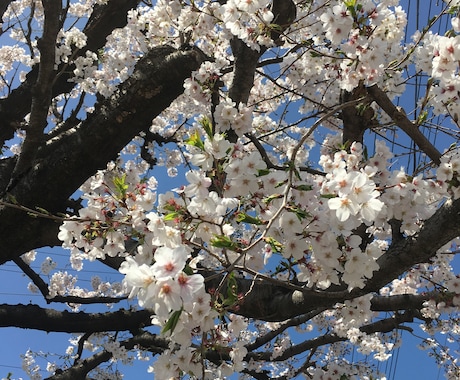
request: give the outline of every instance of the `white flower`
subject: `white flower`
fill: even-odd
[[[109,255],[109,256],[114,257],[126,251],[124,243],[124,235],[121,233],[117,231],[111,231],[107,233],[106,238],[107,239],[106,243],[104,247],[104,252]]]
[[[156,301],[154,306],[155,310],[155,313],[161,317],[167,317],[170,311],[175,310],[179,310],[182,305],[182,301],[180,295],[180,288],[177,282],[170,278],[168,279],[162,279],[157,282],[156,287]]]
[[[204,198],[209,194],[207,189],[212,183],[210,178],[206,177],[204,173],[195,171],[188,171],[186,174],[186,178],[190,184],[186,186],[184,192],[189,197],[193,197],[195,196],[200,198]]]
[[[172,278],[176,278],[183,269],[185,265],[186,261],[188,257],[188,253],[184,246],[180,246],[173,249],[166,247],[161,247],[156,250],[154,255],[155,261],[154,265],[152,266],[152,270],[154,274],[157,279]]]
[[[437,175],[437,179],[444,182],[449,181],[453,178],[453,171],[452,164],[449,162],[442,162],[439,166],[436,173]]]
[[[47,257],[46,258],[42,263],[41,266],[41,271],[44,275],[48,275],[57,265],[58,264],[51,259],[53,258]]]
[[[372,222],[376,219],[382,209],[384,205],[384,203],[378,199],[372,198],[367,201],[361,205],[360,214],[363,218],[363,219],[367,221]]]
[[[208,138],[204,142],[205,151],[211,154],[214,158],[219,159],[226,157],[226,156],[233,146],[229,141],[225,139],[224,135],[220,134],[214,134],[212,141]]]
[[[454,17],[451,19],[451,23],[453,28],[455,32],[460,33],[460,18],[458,17]]]
[[[194,295],[199,293],[204,287],[204,279],[202,275],[196,274],[189,276],[182,272],[178,275],[177,281],[179,285],[180,291],[180,295],[183,301],[186,302],[194,299]]]
[[[291,235],[302,232],[303,228],[302,224],[298,217],[294,212],[290,212],[286,211],[282,215],[279,220],[279,225],[281,229],[282,227],[286,234]]]
[[[218,194],[212,190],[207,197],[201,199],[193,198],[191,202],[187,207],[189,211],[192,215],[209,216],[217,216],[221,214],[221,208],[223,207],[219,206],[220,200]]]
[[[302,240],[293,236],[291,238],[287,239],[284,243],[283,256],[287,258],[292,257],[295,259],[299,260],[304,257],[305,247],[305,242]]]
[[[346,197],[336,197],[328,200],[328,205],[331,210],[336,210],[336,215],[339,221],[343,222],[347,220],[351,215],[356,215],[359,210],[359,205],[351,199]]]
[[[203,319],[211,313],[211,296],[203,291],[195,295],[191,313],[191,318],[196,322],[194,323],[200,324]]]
[[[21,259],[28,265],[30,265],[34,260],[35,262],[36,256],[36,251],[34,250],[32,250],[28,252],[21,255]]]
[[[129,297],[131,298],[141,292],[141,296],[138,300],[142,307],[143,302],[155,294],[155,276],[151,266],[144,264],[139,265],[130,255],[122,263],[119,269],[120,273],[125,274],[125,277],[123,281],[126,284],[130,291]]]

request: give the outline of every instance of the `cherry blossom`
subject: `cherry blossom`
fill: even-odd
[[[173,249],[166,247],[159,247],[155,252],[154,256],[155,262],[152,267],[152,271],[153,270],[157,279],[166,278],[175,278],[180,272],[184,268],[188,255],[187,250],[183,247],[178,247]]]
[[[79,24],[90,17],[95,5],[108,3],[104,1],[71,1],[66,12],[77,21],[66,21],[57,35],[55,65],[61,76],[69,70],[73,91],[54,98],[48,114],[50,145],[77,129],[62,122],[71,113],[76,125],[104,115],[109,104],[122,97],[123,84],[128,84],[153,48],[167,45],[183,58],[192,50],[205,61],[183,81],[183,93],[146,125],[115,159],[86,179],[76,194],[81,203],[55,218],[61,223],[57,237],[69,252],[71,268],[81,271],[88,261],[116,262],[122,283],[111,283],[94,276],[90,290],[79,285],[77,276],[58,270],[51,257],[44,258],[39,271],[50,279],[46,299],[68,296],[79,297],[100,296],[128,298],[129,306],[148,310],[153,328],[166,343],[148,369],[158,378],[229,378],[234,373],[263,373],[272,378],[385,378],[366,363],[350,363],[349,350],[386,362],[397,345],[393,336],[372,328],[386,317],[376,305],[380,297],[439,295],[419,301],[420,313],[412,317],[431,322],[424,327],[426,334],[449,333],[457,339],[460,332],[441,317],[459,306],[460,281],[450,265],[459,243],[453,239],[426,260],[421,259],[384,284],[381,270],[399,242],[416,241],[440,210],[459,198],[460,152],[456,146],[446,147],[434,160],[420,142],[412,141],[423,154],[395,135],[403,119],[412,131],[434,126],[434,116],[442,116],[455,126],[452,131],[443,124],[438,130],[454,137],[459,118],[460,22],[455,12],[443,11],[453,29],[441,36],[433,26],[415,33],[410,44],[406,35],[407,15],[397,0],[371,1],[293,1],[297,13],[283,25],[279,21],[274,0],[241,0],[189,2],[160,0],[151,5],[143,4],[128,12],[126,25],[113,30],[98,51],[84,50],[92,43]],[[38,36],[25,34],[22,19],[29,17],[30,2],[13,1],[3,15],[2,29],[14,43],[0,47],[0,90],[6,96],[34,65],[42,60]],[[300,319],[317,310],[305,323],[296,323],[287,311],[287,323],[275,315],[285,310],[268,310],[262,323],[238,314],[248,306],[260,283],[278,286],[275,297],[292,300],[293,308],[308,302],[303,298],[313,295],[323,307],[307,309],[294,317]],[[334,344],[313,349],[307,362],[300,366],[295,355],[283,359],[297,343],[291,324],[300,332],[325,332]],[[388,113],[371,93],[372,87],[382,89],[391,105],[408,100],[401,96],[415,77],[425,94],[415,101],[413,113]],[[126,347],[108,334],[88,341],[87,349],[108,351],[114,361],[130,362]],[[245,60],[254,55],[257,61],[249,89],[240,93],[241,51]],[[8,156],[20,156],[30,121],[26,116],[16,132],[14,143],[5,142]],[[46,20],[41,2],[34,2],[36,9],[30,16],[30,23],[39,30]],[[30,351],[23,358],[25,372],[38,379],[38,368]],[[144,112],[133,105],[118,116],[120,130],[127,117]],[[347,142],[345,136],[356,119],[363,132]],[[458,374],[458,363],[444,358],[450,378]],[[32,251],[21,257],[29,265],[36,256]],[[440,349],[435,340],[428,340],[424,348]],[[68,349],[68,358],[74,356],[78,340]],[[43,291],[35,284],[29,284],[30,291]],[[68,306],[76,312],[81,306],[74,302]],[[340,293],[342,301],[327,303]],[[49,363],[49,372],[56,371],[55,364]],[[404,315],[395,311],[392,319]]]

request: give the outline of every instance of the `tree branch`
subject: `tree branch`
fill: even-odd
[[[87,374],[101,364],[108,361],[112,358],[112,353],[107,351],[103,351],[96,354],[89,358],[83,360],[68,369],[58,371],[52,376],[47,378],[47,380],[87,380]],[[155,353],[160,353],[168,348],[168,341],[148,332],[142,332],[130,339],[120,342],[120,346],[124,347],[127,350],[132,350],[135,346],[140,346],[149,351]]]
[[[350,92],[342,90],[341,103],[346,103],[363,99],[359,104],[353,104],[342,109],[340,117],[343,123],[343,134],[342,141],[349,144],[356,142],[363,143],[364,135],[365,131],[375,125],[374,112],[370,105],[371,102],[366,93],[363,83],[360,83],[357,87]]]
[[[260,352],[252,352],[247,354],[244,360],[248,361],[252,359],[256,361],[283,361],[309,350],[315,349],[322,346],[338,342],[347,340],[347,337],[340,337],[335,334],[325,334],[303,342],[296,345],[293,345],[285,350],[283,354],[273,359],[273,352],[268,351]]]
[[[321,313],[327,309],[323,308],[319,308],[316,310],[314,310],[301,316],[293,318],[289,320],[284,323],[279,327],[263,335],[258,337],[254,342],[246,346],[248,351],[252,351],[260,347],[269,342],[290,327],[302,325],[300,324],[305,323]]]
[[[0,18],[1,18],[8,7],[9,5],[13,0],[0,0]]]
[[[280,285],[257,279],[248,279],[236,278],[238,285],[238,292],[245,294],[244,300],[234,312],[245,317],[268,321],[282,321],[311,312],[319,308],[332,308],[335,303],[355,298],[371,293],[377,293],[384,286],[417,264],[428,262],[436,254],[437,250],[460,234],[460,199],[452,201],[448,201],[441,206],[432,217],[428,219],[416,237],[410,236],[391,243],[386,253],[378,259],[379,268],[367,282],[363,289],[356,288],[350,291],[343,287],[332,287],[326,290],[304,289],[299,286],[297,290]],[[206,282],[207,286],[216,288],[223,278],[218,276]],[[414,307],[424,301],[422,297],[408,297],[412,303],[407,305]],[[394,298],[394,310],[399,310],[403,303],[400,298]],[[383,307],[384,301],[376,299],[374,308]],[[434,294],[427,294],[428,300]],[[439,293],[439,298],[444,294]]]
[[[389,311],[412,310],[420,310],[423,306],[423,302],[430,300],[445,301],[447,296],[445,293],[441,293],[436,291],[420,294],[406,294],[390,296],[374,296],[371,300],[371,311]]]
[[[252,49],[244,42],[237,37],[233,37],[230,42],[234,58],[234,75],[232,83],[229,89],[229,97],[235,102],[237,107],[241,103],[247,104],[251,89],[253,86],[255,74],[260,57],[264,54],[267,48],[261,45],[258,51]],[[272,10],[274,17],[273,24],[277,25],[271,32],[271,38],[277,43],[281,35],[294,21],[296,16],[296,7],[292,0],[274,0]],[[233,130],[229,130],[227,139],[232,142],[236,142],[238,137]]]
[[[47,304],[54,302],[72,304],[92,304],[101,303],[105,304],[110,303],[117,303],[127,299],[127,297],[107,297],[103,296],[87,297],[72,296],[70,295],[64,296],[58,295],[53,297],[49,297],[49,287],[37,273],[19,257],[12,260],[18,265],[18,266],[32,281],[36,285],[40,292],[43,296]]]
[[[77,52],[72,52],[72,56],[76,57],[85,55],[86,51],[97,51],[105,45],[107,36],[115,29],[125,26],[127,22],[127,12],[138,5],[141,0],[113,0],[103,5],[95,5],[94,9],[87,23],[82,32],[86,34],[87,38],[87,45]],[[30,112],[32,97],[32,89],[37,80],[40,64],[35,64],[27,75],[25,81],[17,88],[10,93],[8,97],[0,100],[0,142],[3,143],[7,140],[13,138],[15,130],[21,127],[24,116]],[[52,98],[62,93],[68,92],[76,85],[68,80],[73,74],[73,67],[66,64],[61,64],[57,71],[61,73],[55,80],[52,92]],[[67,70],[61,72],[64,65],[67,65]]]
[[[33,304],[25,305],[20,304],[14,305],[0,304],[0,327],[14,327],[39,330],[49,332],[59,332],[76,333],[89,332],[122,331],[135,330],[142,327],[150,325],[151,312],[147,310],[133,311],[122,309],[114,312],[100,313],[83,313],[85,312],[74,313],[67,311],[59,311],[52,309],[46,309]]]
[[[373,99],[387,114],[394,122],[398,126],[411,138],[414,142],[436,165],[440,165],[440,160],[441,154],[421,132],[415,124],[409,120],[404,112],[393,104],[385,92],[380,89],[376,84],[367,88],[367,91]]]
[[[56,45],[57,35],[60,29],[61,4],[62,0],[43,0],[44,18],[44,28],[42,37],[39,39],[37,44],[40,51],[40,62],[37,80],[32,89],[32,99],[29,122],[27,127],[26,136],[22,146],[21,152],[15,166],[8,186],[6,192],[15,186],[20,176],[30,169],[38,149],[43,140],[43,132],[47,124],[48,111],[51,103],[52,91],[55,73],[54,68],[56,60]]]
[[[84,181],[98,170],[106,167],[107,162],[115,159],[120,150],[142,131],[148,130],[153,119],[169,106],[171,102],[184,91],[183,82],[207,58],[198,50],[179,51],[169,46],[161,46],[153,49],[140,60],[130,78],[119,86],[114,95],[95,104],[95,111],[77,126],[70,129],[41,146],[33,165],[33,169],[20,179],[18,184],[11,192],[11,196],[21,205],[32,208],[39,206],[52,213],[66,212],[68,198],[75,192]],[[0,244],[3,248],[0,254],[0,264],[32,249],[48,245],[60,245],[57,236],[59,224],[51,220],[35,219],[20,211],[0,205]],[[0,165],[0,169],[11,170],[11,165],[6,164],[15,158],[3,160],[5,165]],[[81,165],[81,157],[85,157],[85,165]],[[0,173],[0,178],[9,173]],[[16,228],[21,224],[21,230]]]

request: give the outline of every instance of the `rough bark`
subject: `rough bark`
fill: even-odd
[[[254,83],[255,72],[258,66],[259,60],[266,51],[266,47],[261,46],[259,50],[255,50],[251,48],[239,38],[234,37],[230,42],[234,58],[234,75],[232,83],[229,90],[229,97],[235,102],[237,107],[241,103],[247,104],[248,102],[251,89]],[[274,17],[273,23],[277,25],[271,32],[271,37],[275,43],[278,43],[281,35],[292,23],[295,19],[296,13],[296,7],[292,0],[274,0],[272,10]],[[235,143],[238,137],[233,130],[228,130],[228,140]]]
[[[0,3],[0,15],[2,16],[6,10],[9,5],[13,0],[1,0]]]
[[[105,45],[107,36],[116,28],[123,27],[127,22],[126,12],[140,3],[140,0],[113,0],[104,5],[96,5],[92,14],[83,30],[87,37],[87,44],[83,49],[73,51],[75,57],[85,55],[86,51],[91,51],[96,52]],[[23,126],[23,119],[30,111],[32,99],[32,91],[37,79],[40,68],[40,64],[36,64],[26,76],[26,80],[9,94],[7,98],[0,99],[0,142],[2,143],[13,137],[16,129]],[[74,87],[75,83],[69,82],[68,80],[72,74],[73,68],[62,63],[57,70],[60,74],[54,81],[52,92],[52,97],[68,92]]]
[[[350,92],[346,91],[342,91],[341,102],[344,103],[351,101],[356,101],[362,98],[362,102],[357,105],[346,107],[342,110],[340,117],[343,123],[343,135],[342,140],[344,144],[350,144],[354,142],[358,142],[363,143],[364,134],[367,129],[369,129],[376,124],[374,120],[374,112],[372,108],[370,108],[370,101],[366,99],[367,95],[366,90],[363,83],[360,83],[360,85]]]
[[[14,305],[2,304],[0,307],[0,327],[13,327],[51,332],[82,333],[89,333],[109,331],[122,331],[135,330],[150,325],[151,312],[147,310],[134,311],[122,309],[114,312],[100,313],[87,313],[83,312],[75,313],[44,308],[37,305]]]
[[[169,46],[162,46],[153,49],[139,62],[132,76],[122,84],[114,95],[97,103],[94,112],[76,126],[47,142],[40,147],[29,171],[23,175],[7,195],[5,199],[14,199],[18,204],[32,208],[39,206],[51,212],[65,212],[67,200],[85,180],[99,169],[105,168],[107,162],[116,158],[119,151],[140,132],[148,129],[153,119],[169,106],[172,101],[183,92],[183,82],[205,59],[204,55],[198,50],[179,51]],[[34,248],[51,245],[60,245],[57,239],[58,223],[52,220],[39,218],[31,218],[27,213],[11,207],[0,205],[0,244],[3,248],[0,254],[0,264]],[[13,159],[9,158],[0,163],[0,178],[10,178]]]
[[[332,287],[326,290],[317,290],[298,287],[294,289],[292,285],[288,287],[258,279],[254,280],[238,279],[238,291],[245,294],[244,302],[234,312],[248,317],[268,321],[281,321],[296,317],[320,308],[331,308],[335,303],[376,292],[381,288],[404,273],[416,264],[428,262],[436,254],[437,250],[460,234],[460,225],[458,221],[460,217],[460,200],[445,203],[431,218],[426,221],[417,237],[406,237],[392,243],[387,251],[378,260],[379,268],[367,282],[363,289],[356,288],[349,292],[345,287]],[[218,287],[221,278],[214,278],[211,287]],[[398,310],[398,306],[392,310]]]
[[[44,134],[43,132],[47,125],[47,119],[52,97],[52,89],[55,76],[54,68],[56,60],[56,42],[61,23],[60,19],[62,11],[61,0],[50,0],[43,1],[44,17],[44,26],[43,33],[37,44],[40,51],[41,62],[39,66],[37,79],[35,83],[32,87],[32,96],[29,119],[29,122],[26,129],[26,136],[22,145],[22,149],[10,179],[7,191],[13,187],[21,176],[29,169],[35,157],[37,150],[44,140]]]

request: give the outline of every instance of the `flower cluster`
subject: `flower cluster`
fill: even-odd
[[[119,160],[92,176],[81,188],[82,207],[62,222],[58,237],[69,251],[72,268],[82,270],[85,260],[121,258],[122,284],[110,284],[94,276],[91,290],[79,288],[76,276],[63,272],[53,273],[56,264],[48,257],[41,263],[41,273],[49,277],[49,297],[67,296],[125,295],[152,313],[152,322],[171,343],[150,369],[158,379],[183,376],[224,378],[241,371],[269,372],[271,377],[293,377],[298,375],[294,363],[264,365],[247,359],[248,347],[256,341],[256,336],[286,329],[286,325],[262,323],[249,326],[247,320],[232,313],[238,313],[260,279],[281,288],[322,292],[336,288],[348,295],[363,292],[381,266],[381,259],[396,237],[416,239],[425,222],[443,205],[460,198],[460,152],[453,148],[443,153],[436,171],[418,169],[412,175],[406,167],[397,167],[392,153],[382,140],[364,148],[363,143],[342,144],[341,129],[346,93],[377,84],[391,99],[405,89],[404,65],[412,65],[429,75],[426,97],[419,102],[420,111],[449,116],[457,124],[459,112],[460,18],[452,18],[452,30],[444,36],[424,31],[414,35],[414,46],[402,46],[407,17],[396,0],[332,0],[294,1],[298,13],[291,25],[278,25],[273,13],[274,3],[268,0],[191,1],[159,0],[152,6],[143,5],[129,12],[126,26],[112,31],[102,49],[76,54],[88,44],[79,21],[62,27],[56,45],[56,62],[73,68],[74,92],[56,97],[55,122],[74,111],[71,99],[90,93],[109,97],[120,83],[129,77],[138,60],[155,45],[167,44],[184,49],[193,44],[211,57],[184,81],[184,92],[150,125],[150,132],[174,144],[149,142],[144,147],[158,166],[166,166],[169,177],[177,177],[171,187],[161,193],[147,163],[139,158],[140,136],[124,149]],[[450,266],[454,243],[439,250],[429,263],[417,265],[378,291],[380,296],[416,295],[433,288],[447,297],[425,301],[420,315],[434,320],[426,332],[460,334],[454,325],[440,321],[442,313],[458,307],[460,282]],[[309,322],[308,331],[328,331],[358,347],[356,352],[384,361],[394,345],[385,334],[367,334],[360,328],[376,320],[371,310],[371,294],[335,304]],[[15,18],[29,16],[26,2],[13,1],[4,13],[5,30],[18,45],[0,47],[0,90],[9,92],[17,71],[40,60],[36,44]],[[348,346],[337,344],[312,354],[319,364],[305,367],[306,375],[314,379],[368,376],[368,366],[351,365],[345,358]],[[235,37],[263,54],[246,105],[231,97],[238,51],[233,51]],[[88,350],[104,349],[123,363],[131,360],[118,341],[104,335],[87,342]],[[269,360],[278,361],[296,343],[286,331],[266,344]],[[106,0],[85,0],[69,3],[68,14],[82,19],[89,18],[95,4],[106,4]],[[370,110],[382,126],[388,119],[375,104],[356,104],[357,117]],[[29,17],[35,27],[44,25],[42,2],[35,1],[35,14]],[[30,377],[38,376],[33,357],[28,352],[23,359]],[[223,279],[215,288],[205,282],[204,274],[210,271]],[[282,27],[282,47],[276,46],[271,36]],[[238,289],[238,280],[253,281],[249,290]],[[311,126],[309,121],[328,112],[330,116]],[[10,144],[10,153],[19,155],[21,146]],[[210,352],[219,357],[219,365],[207,359]],[[312,161],[319,156],[318,171],[312,170]],[[30,263],[34,252],[23,257]],[[319,154],[313,149],[322,140]]]
[[[460,69],[459,65],[460,51],[459,46],[460,38],[458,24],[458,18],[453,18],[452,23],[456,35],[442,36],[429,32],[425,35],[416,34],[413,38],[417,40],[421,39],[421,43],[417,46],[415,63],[418,69],[427,73],[433,81],[429,96],[429,100],[435,114],[439,115],[447,113],[452,116],[454,121],[457,122],[460,111],[458,104],[460,85],[459,78]]]
[[[225,101],[221,101],[217,107],[215,112],[216,124],[221,133],[231,129],[236,132],[237,136],[242,136],[246,133],[250,131],[252,124],[252,112],[251,108],[240,104],[238,106],[233,102],[229,100]]]
[[[63,246],[72,250],[72,260],[75,269],[81,269],[80,250],[85,252],[85,258],[93,260],[107,256],[128,255],[124,242],[128,236],[134,239],[139,238],[137,231],[141,231],[145,227],[144,214],[152,209],[156,198],[156,193],[149,187],[149,183],[154,185],[156,181],[142,182],[140,176],[146,167],[140,167],[128,162],[125,170],[110,170],[99,173],[82,186],[87,203],[85,207],[79,210],[79,219],[65,221],[60,228],[58,238],[63,242]]]
[[[229,0],[219,10],[219,16],[222,21],[231,34],[236,36],[243,40],[246,44],[254,49],[258,50],[260,45],[268,45],[272,44],[270,37],[270,23],[273,19],[273,13],[269,10],[269,0],[254,0],[250,1],[242,0]]]

